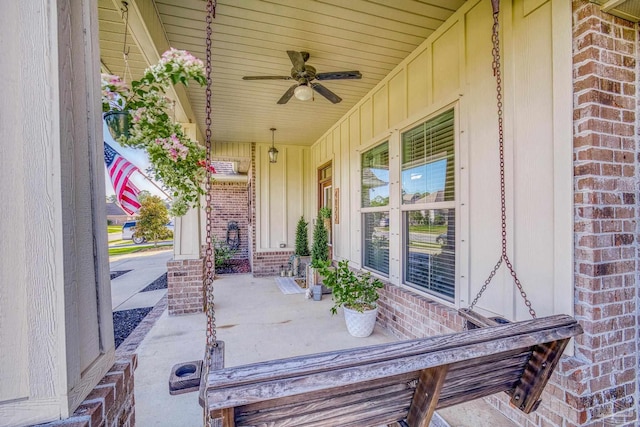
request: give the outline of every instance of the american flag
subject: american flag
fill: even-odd
[[[130,215],[134,214],[141,208],[137,198],[139,191],[129,179],[130,175],[139,169],[115,151],[110,145],[105,142],[104,147],[105,151],[104,156],[106,165],[119,203],[122,209]]]

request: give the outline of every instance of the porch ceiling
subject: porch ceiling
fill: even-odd
[[[275,143],[310,145],[315,141],[463,4],[464,0],[218,0],[213,29],[213,136],[215,141],[234,142],[271,142],[271,127],[277,128]],[[202,0],[129,0],[129,10],[155,9],[166,43],[175,48],[188,50],[204,60],[205,56],[204,34],[206,2]],[[308,62],[320,72],[359,70],[363,76],[361,80],[325,80],[324,85],[344,99],[337,105],[316,94],[314,101],[303,102],[293,98],[286,105],[277,105],[277,101],[294,82],[289,80],[243,81],[242,75],[290,75],[291,65],[286,50],[305,51],[311,53]],[[101,62],[113,73],[123,73],[122,46],[124,27],[117,0],[99,0]],[[194,121],[203,129],[205,101],[204,89],[192,85],[186,90]],[[146,65],[140,34],[135,34],[136,47],[132,45],[129,64],[134,77],[139,76]]]

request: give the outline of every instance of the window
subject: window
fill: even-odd
[[[389,149],[387,141],[363,153],[361,159],[361,191],[362,197],[361,201],[363,240],[363,266],[385,275],[389,274]]]
[[[405,283],[412,286],[452,301],[455,294],[455,208],[454,149],[455,145],[454,122],[454,111],[450,110],[430,120],[403,133],[401,137],[402,162],[401,173],[404,246],[403,266]]]

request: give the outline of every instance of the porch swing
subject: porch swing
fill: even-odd
[[[211,231],[212,226],[210,180],[207,175],[207,225],[205,290],[207,319],[205,360],[175,365],[169,385],[172,394],[198,390],[206,427],[273,426],[318,427],[351,426],[428,426],[435,410],[504,391],[509,395],[511,404],[525,413],[536,411],[540,396],[570,338],[582,334],[582,327],[571,317],[563,314],[538,319],[507,255],[502,102],[498,28],[499,0],[491,0],[493,8],[493,67],[497,85],[501,189],[502,251],[500,258],[469,308],[459,311],[468,325],[463,332],[386,344],[269,361],[224,369],[224,344],[216,339],[215,316],[213,305],[213,274]],[[472,310],[504,261],[533,319],[514,323],[484,317]],[[206,68],[207,72],[206,103],[206,138],[207,162],[211,161],[211,26],[215,13],[215,0],[207,0]]]

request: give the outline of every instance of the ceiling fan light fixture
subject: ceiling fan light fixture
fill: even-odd
[[[302,101],[306,101],[312,99],[313,95],[313,91],[311,87],[310,87],[306,84],[302,84],[295,88],[294,92],[294,96],[298,99]]]
[[[272,146],[268,151],[269,159],[270,163],[275,163],[277,162],[278,152],[274,145],[274,134],[276,130],[276,128],[270,128],[270,129],[272,133]]]

